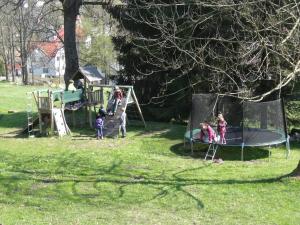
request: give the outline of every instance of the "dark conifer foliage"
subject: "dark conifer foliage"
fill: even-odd
[[[285,86],[292,81],[300,69],[299,56],[300,35],[299,14],[299,4],[291,0],[249,1],[207,1],[149,0],[127,0],[125,5],[111,8],[110,12],[120,23],[118,36],[114,38],[116,49],[120,51],[119,62],[124,67],[117,79],[121,83],[134,84],[140,98],[145,105],[149,112],[158,111],[152,115],[165,118],[161,110],[162,106],[168,118],[173,117],[181,118],[188,110],[189,101],[193,92],[213,92],[239,96],[253,100],[261,100]]]

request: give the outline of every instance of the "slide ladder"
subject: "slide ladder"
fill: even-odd
[[[52,111],[54,120],[56,125],[57,131],[59,136],[62,136],[71,134],[70,130],[66,122],[63,110],[58,108],[53,108]]]

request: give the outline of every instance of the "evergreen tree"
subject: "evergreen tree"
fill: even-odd
[[[111,13],[120,22],[119,35],[114,38],[115,48],[120,52],[119,61],[123,68],[118,79],[120,83],[134,84],[141,100],[146,106],[148,112],[154,111],[155,106],[163,107],[170,110],[163,110],[171,117],[182,117],[187,108],[191,93],[206,92],[224,93],[241,96],[247,99],[260,100],[286,85],[293,79],[300,70],[299,55],[299,13],[299,6],[292,0],[279,1],[277,0],[257,2],[249,1],[200,1],[154,0],[150,1],[140,0],[128,0],[126,6],[111,9]],[[160,109],[155,117],[163,116]]]

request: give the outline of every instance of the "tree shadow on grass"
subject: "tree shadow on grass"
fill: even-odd
[[[147,126],[148,127],[144,128],[142,123],[138,121],[134,121],[128,127],[128,131],[132,131],[132,132],[136,133],[136,136],[140,136],[158,138],[164,138],[172,140],[175,140],[182,139],[185,129],[186,128],[182,125],[168,123],[148,122],[147,121]]]
[[[2,168],[2,172],[0,176],[0,189],[5,197],[3,201],[22,204],[25,198],[27,205],[45,207],[45,202],[50,199],[54,199],[58,201],[80,203],[98,206],[103,203],[108,204],[123,202],[129,204],[143,203],[155,200],[173,198],[177,196],[193,200],[197,209],[205,208],[203,202],[196,194],[191,191],[189,187],[197,185],[219,185],[268,183],[280,181],[278,178],[251,180],[225,179],[213,179],[190,178],[186,175],[192,172],[196,174],[201,174],[203,169],[212,165],[204,163],[199,167],[171,172],[163,171],[159,174],[150,168],[138,167],[131,167],[118,158],[104,164],[99,164],[93,157],[80,155],[76,153],[55,154],[44,156],[21,156],[10,154],[6,152],[0,152],[0,163],[5,163],[6,167]],[[139,189],[140,185],[143,189]],[[28,199],[29,196],[32,200]]]
[[[300,142],[298,141],[293,141],[289,144],[291,144],[291,151],[300,151]]]
[[[15,112],[17,113],[1,114],[0,115],[0,128],[8,128],[6,129],[2,133],[0,130],[0,137],[5,138],[23,138],[28,137],[28,133],[23,131],[27,128],[27,112]],[[82,121],[83,120],[79,118],[85,118],[79,116],[83,114],[82,113],[77,116],[76,117],[76,125],[75,129],[72,125],[72,120],[68,117],[70,117],[69,112],[67,117],[70,119],[66,122],[71,129],[71,131],[76,131],[74,132],[79,133],[74,136],[74,138],[82,136],[83,138],[81,139],[86,139],[88,135],[90,136],[94,133],[93,129],[90,129],[88,125],[82,122]],[[34,137],[40,137],[41,135],[37,132]],[[38,129],[38,125],[35,125],[34,129]],[[36,114],[33,119],[37,118]]]
[[[20,112],[19,112],[4,114],[0,114],[0,127],[5,128],[12,128],[21,129],[26,126],[27,126],[27,113],[24,111]]]
[[[137,121],[131,120],[128,125],[127,130],[129,132],[135,133],[135,137],[136,136],[160,138],[166,138],[172,140],[181,139],[185,128],[179,125],[167,123],[147,122],[147,126],[146,129],[141,121]],[[0,130],[0,137],[11,138],[22,138],[27,137],[27,133],[21,133],[27,126],[27,112],[23,111],[21,112],[12,113],[6,114],[0,114],[0,128],[6,128],[3,133]],[[89,125],[85,123],[85,113],[81,110],[74,113],[75,122],[75,126],[74,128],[72,119],[73,117],[71,112],[65,112],[67,123],[72,132],[74,132],[73,139],[76,140],[81,140],[90,139],[94,138],[95,131],[89,127]]]
[[[197,144],[194,148],[194,152],[192,155],[191,150],[189,145],[188,143],[185,147],[183,143],[180,143],[175,145],[171,146],[170,150],[177,155],[187,157],[204,159],[206,153],[208,148],[208,145],[202,144]],[[218,150],[217,151],[215,158],[222,158],[223,160],[234,161],[240,161],[241,159],[241,148],[239,147],[232,147],[220,146]],[[265,149],[256,147],[250,148],[252,147],[246,147],[248,148],[244,148],[244,161],[256,160],[259,159],[268,158],[269,156],[269,151]]]

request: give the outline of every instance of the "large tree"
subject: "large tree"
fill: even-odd
[[[299,2],[292,0],[246,1],[210,0],[203,1],[155,0],[127,0],[127,5],[111,12],[120,23],[120,35],[115,38],[115,43],[121,54],[119,59],[124,68],[122,72],[121,80],[130,83],[139,83],[140,93],[144,93],[149,102],[161,104],[170,104],[171,98],[183,99],[193,91],[208,91],[217,93],[242,96],[246,99],[259,101],[290,83],[300,71],[300,46]]]
[[[69,81],[73,74],[77,71],[79,67],[77,50],[76,45],[76,33],[75,35],[76,27],[76,19],[79,13],[79,9],[82,3],[82,0],[60,0],[60,3],[61,1],[63,6],[64,24],[64,42],[65,56],[66,54],[65,61],[66,65],[65,70],[64,80],[65,80],[66,88],[67,90],[69,83]]]
[[[67,90],[69,83],[69,81],[74,74],[78,70],[79,66],[78,55],[76,45],[76,37],[75,33],[76,27],[76,19],[79,13],[79,9],[83,4],[90,5],[109,5],[113,2],[109,0],[81,1],[83,0],[59,0],[62,4],[63,8],[64,22],[64,34],[65,32],[64,41],[64,46],[66,58],[66,65],[64,78]]]

